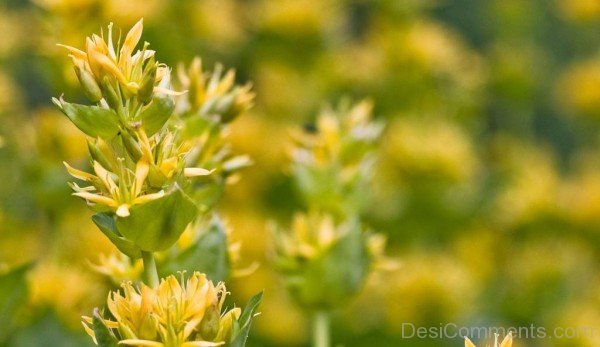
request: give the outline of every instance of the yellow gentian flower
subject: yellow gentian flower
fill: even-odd
[[[496,334],[494,343],[493,347],[512,347],[512,333],[507,334],[501,343],[498,343],[498,334]],[[474,343],[467,337],[465,337],[465,347],[476,347]]]
[[[122,284],[122,291],[112,292],[108,297],[107,306],[114,319],[102,319],[107,328],[111,330],[118,339],[120,345],[158,347],[199,347],[223,345],[231,339],[233,324],[241,315],[241,311],[238,307],[222,313],[223,306],[227,293],[225,285],[221,283],[215,285],[202,274],[195,272],[187,281],[179,280],[174,276],[167,277],[154,289],[142,283],[139,288],[128,282]],[[96,341],[96,337],[93,330],[91,317],[83,317],[83,325],[90,336]]]

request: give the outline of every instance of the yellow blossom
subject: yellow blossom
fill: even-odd
[[[505,336],[504,340],[500,343],[498,343],[498,334],[496,334],[495,339],[495,343],[494,341],[493,347],[511,347],[512,345],[512,335],[510,332],[509,334]],[[465,347],[476,347],[472,341],[467,337],[465,337]]]
[[[90,265],[92,269],[98,273],[108,277],[112,281],[117,284],[130,280],[141,278],[143,267],[140,261],[131,260],[129,257],[121,253],[115,254],[114,252],[109,254],[100,254],[98,263],[91,263]]]
[[[72,187],[75,191],[74,195],[80,197],[93,204],[105,205],[115,212],[118,216],[123,217],[129,216],[129,208],[134,205],[144,203],[161,197],[165,194],[162,190],[152,193],[142,194],[142,188],[148,174],[149,168],[149,164],[145,162],[141,161],[137,163],[134,173],[125,169],[121,168],[118,175],[108,171],[98,162],[94,161],[94,169],[95,175],[82,171],[73,168],[65,162],[64,164],[71,175],[76,178],[92,184],[86,187],[80,187],[72,183]]]
[[[237,307],[221,314],[227,292],[223,282],[215,285],[202,274],[195,272],[185,283],[172,276],[166,277],[155,289],[142,284],[138,288],[129,282],[122,284],[122,291],[114,291],[108,296],[107,306],[114,319],[102,319],[103,323],[117,336],[120,345],[135,346],[172,347],[216,346],[223,345],[231,339],[233,324],[240,316],[241,310]],[[96,336],[92,326],[92,317],[83,317],[83,325],[95,342]]]
[[[115,88],[117,84],[127,92],[134,95],[143,88],[145,73],[144,68],[145,62],[154,57],[154,51],[147,49],[147,43],[141,51],[133,52],[140,40],[143,29],[143,20],[141,19],[129,30],[120,48],[113,43],[112,22],[108,27],[107,36],[94,34],[86,39],[85,51],[70,46],[59,45],[69,50],[72,59],[76,69],[91,74],[98,85],[109,83]],[[163,65],[157,64],[146,68],[158,68],[156,76],[165,78],[168,68]],[[159,78],[150,82],[153,86]]]
[[[183,65],[178,69],[178,77],[183,89],[188,90],[187,96],[181,102],[181,108],[192,114],[198,111],[205,116],[219,115],[222,122],[226,123],[234,119],[240,114],[251,108],[255,94],[251,91],[252,85],[248,84],[241,86],[235,85],[235,70],[228,70],[223,76],[223,66],[218,64],[210,75],[206,73],[202,70],[202,62],[199,57],[195,57],[187,70]]]

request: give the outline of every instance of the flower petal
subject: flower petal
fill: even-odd
[[[184,175],[189,178],[192,177],[203,176],[207,176],[213,173],[216,170],[209,170],[202,168],[185,168],[184,171]]]
[[[134,204],[141,204],[154,200],[161,198],[166,194],[162,190],[156,193],[143,195],[138,197],[134,199]]]
[[[139,41],[141,37],[143,29],[143,17],[133,26],[127,34],[121,49],[121,54],[120,59],[129,59],[132,53]]]
[[[465,337],[465,347],[476,347],[468,337]]]
[[[116,215],[120,217],[128,217],[130,214],[129,207],[127,204],[123,204],[119,206],[116,211]]]
[[[63,162],[69,174],[74,177],[81,180],[91,182],[95,176],[89,173],[74,168],[70,166],[67,162]]]
[[[159,342],[145,340],[135,339],[126,339],[128,340],[123,340],[118,343],[121,345],[127,345],[141,347],[164,347],[164,344]]]
[[[509,333],[504,339],[500,345],[500,347],[511,347],[512,345],[512,333]]]
[[[72,194],[72,195],[80,197],[91,202],[106,205],[112,207],[117,207],[117,205],[116,201],[108,197],[107,197],[100,195],[87,192],[77,192]]]

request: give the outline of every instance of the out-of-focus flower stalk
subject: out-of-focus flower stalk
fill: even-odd
[[[308,128],[294,133],[295,145],[292,151],[292,167],[293,179],[303,199],[308,213],[297,213],[289,230],[274,228],[274,264],[284,279],[289,293],[299,306],[313,317],[313,344],[317,347],[326,347],[330,345],[329,326],[330,312],[340,307],[355,296],[364,285],[369,273],[380,265],[391,264],[383,256],[385,238],[371,233],[363,225],[360,218],[369,189],[369,182],[372,174],[378,137],[382,134],[383,125],[372,120],[371,104],[365,101],[354,105],[343,103],[336,109],[327,109],[320,114],[313,129]]]
[[[314,314],[313,323],[313,342],[315,347],[328,347],[331,345],[330,330],[330,318],[327,312],[321,311]]]

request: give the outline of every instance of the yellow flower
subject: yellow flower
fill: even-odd
[[[335,166],[339,160],[343,166],[342,171],[355,171],[359,169],[361,159],[364,159],[364,152],[369,149],[371,144],[376,142],[383,129],[383,125],[372,121],[372,103],[368,101],[363,101],[351,106],[341,102],[339,110],[327,109],[322,112],[317,119],[315,132],[297,131],[293,134],[297,145],[292,154],[295,160],[305,165],[313,165],[317,167],[330,166]],[[351,175],[347,172],[343,177],[349,180]]]
[[[338,307],[357,294],[364,284],[369,273],[374,269],[392,270],[397,266],[394,261],[385,258],[383,252],[386,239],[382,236],[370,234],[357,220],[350,220],[343,223],[336,222],[331,215],[315,214],[308,215],[298,214],[294,220],[291,232],[275,231],[274,236],[274,264],[283,276],[289,291],[298,304],[307,309],[326,309]]]
[[[99,102],[104,107],[109,107],[115,110],[121,117],[125,119],[124,111],[129,113],[129,119],[134,119],[139,115],[143,105],[149,104],[154,96],[165,95],[181,95],[170,88],[170,69],[165,65],[155,61],[155,51],[148,49],[149,43],[144,43],[142,49],[133,53],[140,40],[143,29],[143,22],[141,18],[130,30],[120,46],[113,43],[112,23],[108,26],[107,37],[104,37],[104,32],[99,35],[94,34],[86,39],[86,46],[85,51],[70,46],[60,45],[69,51],[78,78],[85,94],[93,102]]]
[[[332,216],[315,214],[309,215],[301,214],[297,214],[294,218],[291,229],[291,233],[276,233],[276,244],[277,252],[287,258],[293,259],[297,258],[308,259],[315,259],[330,248],[337,240],[345,235],[349,230],[348,226],[336,226]]]
[[[95,175],[73,168],[64,161],[64,164],[70,174],[76,178],[92,184],[86,187],[79,187],[76,183],[71,184],[74,191],[73,195],[83,198],[90,203],[103,205],[108,207],[120,217],[125,217],[129,216],[129,208],[136,204],[141,204],[164,196],[164,191],[161,190],[153,193],[142,194],[142,188],[149,172],[149,164],[143,161],[139,161],[136,166],[134,174],[121,166],[117,175],[107,170],[98,162],[94,161],[94,166]]]
[[[498,336],[496,333],[495,341],[493,347],[511,347],[512,345],[512,335],[510,332],[499,345],[498,340]],[[465,337],[465,347],[476,347],[472,341],[467,337]]]
[[[224,283],[215,285],[202,274],[195,272],[186,282],[177,280],[174,276],[166,277],[155,289],[142,284],[137,289],[129,282],[122,285],[122,292],[114,291],[108,296],[107,306],[114,319],[102,319],[105,326],[115,334],[120,344],[129,346],[170,347],[218,346],[230,341],[235,321],[240,317],[241,309],[235,308],[221,314],[227,292]],[[83,326],[96,343],[96,336],[93,330],[91,317],[83,317]]]
[[[103,33],[101,36],[94,34],[86,39],[86,50],[85,52],[74,47],[63,45],[58,45],[69,50],[72,59],[76,69],[92,75],[97,83],[101,86],[106,76],[110,82],[117,81],[131,93],[136,93],[141,88],[143,73],[142,68],[145,61],[153,57],[155,52],[151,50],[147,50],[147,44],[142,51],[133,52],[139,41],[143,30],[143,21],[141,18],[130,30],[127,34],[120,48],[115,46],[112,39],[112,22],[108,27],[108,36],[105,40]]]
[[[65,167],[71,176],[90,184],[90,186],[80,187],[72,182],[71,187],[75,191],[74,195],[84,199],[93,205],[102,205],[120,217],[126,217],[130,215],[130,209],[133,205],[142,204],[162,197],[166,194],[162,188],[168,180],[172,180],[179,173],[188,178],[211,175],[213,171],[201,168],[193,167],[184,168],[186,155],[189,149],[185,146],[178,143],[173,134],[168,132],[161,136],[147,137],[143,129],[137,129],[138,140],[134,144],[140,153],[140,159],[135,164],[122,157],[118,157],[113,153],[110,160],[100,148],[100,145],[107,145],[100,140],[96,144],[90,143],[90,151],[95,159],[102,160],[104,164],[94,160],[93,164],[94,174],[76,169],[64,162]]]
[[[317,258],[332,247],[342,238],[352,231],[353,223],[348,223],[337,225],[332,216],[324,214],[297,214],[293,221],[291,233],[276,233],[276,244],[277,250],[281,255],[289,258],[306,259],[313,259]],[[385,259],[384,254],[386,239],[385,235],[379,234],[369,233],[362,231],[367,236],[365,239],[365,247],[374,261],[373,265],[378,266],[384,264],[391,264],[392,262]]]
[[[91,263],[90,266],[96,272],[107,277],[111,282],[117,285],[125,281],[129,281],[134,279],[138,279],[142,277],[143,267],[141,261],[132,260],[127,256],[121,253],[111,253],[109,254],[100,254],[98,263]]]
[[[235,70],[228,70],[223,77],[223,66],[218,64],[210,75],[206,73],[202,70],[202,63],[200,57],[195,57],[187,70],[183,65],[178,70],[178,77],[183,89],[188,90],[185,100],[182,100],[181,107],[187,112],[194,113],[198,111],[205,116],[219,115],[222,122],[226,123],[236,118],[251,107],[255,95],[251,90],[252,86],[248,84],[241,86],[235,85]]]
[[[293,159],[292,169],[295,180],[308,205],[315,208],[343,214],[351,214],[365,205],[368,195],[366,190],[372,175],[376,156],[376,144],[383,130],[383,123],[372,121],[372,103],[364,101],[353,105],[343,100],[336,109],[327,108],[319,114],[314,129],[297,130],[294,134],[295,145],[290,153]]]

